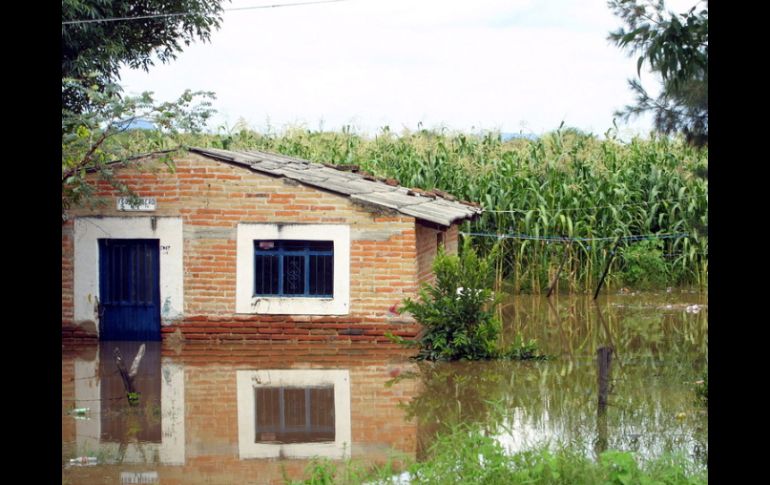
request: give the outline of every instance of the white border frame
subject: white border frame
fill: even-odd
[[[302,458],[321,457],[333,459],[343,459],[351,457],[351,417],[350,378],[348,370],[302,370],[248,370],[236,371],[238,418],[239,452],[240,459],[288,457],[286,458]],[[334,385],[335,423],[335,441],[326,443],[300,443],[286,444],[256,443],[255,408],[255,389],[259,387],[279,387],[283,386],[300,387],[322,386],[323,385]]]
[[[350,227],[346,225],[275,223],[271,224],[259,223],[238,223],[237,230],[236,313],[247,314],[325,315],[348,315],[350,307]],[[334,244],[334,294],[332,298],[293,297],[266,297],[253,295],[254,267],[254,240],[285,240],[287,239],[300,240],[332,240]]]
[[[181,217],[144,216],[146,217],[77,217],[74,222],[74,255],[73,266],[74,288],[74,323],[79,324],[86,322],[95,322],[97,335],[99,331],[97,300],[99,296],[99,259],[98,238],[127,239],[159,239],[160,303],[161,325],[167,325],[183,317],[184,300],[183,245],[183,223]]]

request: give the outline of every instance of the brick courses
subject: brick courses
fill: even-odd
[[[436,252],[437,228],[390,210],[355,204],[348,197],[305,186],[287,179],[273,177],[190,153],[175,161],[175,171],[169,172],[162,163],[150,161],[118,170],[118,179],[131,187],[140,197],[156,197],[158,209],[151,213],[118,211],[115,202],[117,195],[107,182],[97,181],[98,196],[105,199],[106,205],[94,209],[76,208],[69,211],[69,219],[62,227],[62,337],[66,340],[83,340],[95,335],[95,326],[73,321],[73,219],[79,216],[156,217],[182,217],[184,230],[184,319],[162,328],[163,335],[180,332],[188,340],[211,339],[225,341],[302,341],[333,340],[386,342],[386,331],[411,338],[420,328],[410,317],[391,312],[405,297],[414,297],[419,284],[431,280],[431,264]],[[269,315],[235,314],[236,270],[236,229],[239,222],[278,223],[348,224],[351,229],[350,276],[350,314],[345,316]],[[456,225],[443,232],[447,251],[456,251],[458,229]]]
[[[162,362],[181,366],[184,370],[184,398],[185,464],[178,466],[162,464],[108,464],[95,467],[75,467],[63,469],[64,476],[74,483],[120,483],[121,472],[139,472],[156,471],[161,483],[283,484],[283,469],[291,479],[301,479],[311,459],[238,459],[238,423],[235,374],[239,370],[268,369],[349,369],[350,376],[352,460],[361,465],[385,464],[392,458],[406,457],[413,460],[417,449],[418,424],[416,419],[406,420],[406,410],[400,405],[410,402],[421,390],[420,379],[406,379],[386,385],[397,374],[418,371],[416,363],[408,359],[409,352],[400,347],[365,343],[357,345],[269,344],[252,346],[191,343],[176,349],[166,343],[162,347]],[[89,376],[74,376],[74,359],[94,360],[97,353],[92,345],[68,346],[62,357],[62,376],[63,398],[69,401],[75,397],[73,379]],[[69,452],[76,438],[74,417],[63,416],[62,433],[63,453]],[[95,386],[98,376],[85,382]],[[335,467],[343,467],[343,462],[334,460]]]

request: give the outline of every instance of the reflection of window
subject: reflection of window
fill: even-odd
[[[350,378],[348,370],[328,369],[265,369],[261,370],[236,370],[238,408],[238,437],[239,455],[240,459],[263,458],[307,458],[316,456],[337,459],[349,457],[351,448]],[[254,238],[248,242],[251,249]]]
[[[256,240],[254,244],[254,296],[329,297],[333,297],[333,286],[334,252],[333,241],[266,240]]]
[[[298,443],[335,441],[335,419],[334,387],[255,387],[256,442]]]

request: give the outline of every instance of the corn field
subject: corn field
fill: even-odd
[[[377,176],[395,178],[402,186],[444,190],[462,199],[481,203],[486,211],[479,220],[464,224],[462,231],[483,254],[498,244],[496,267],[499,279],[515,292],[540,293],[548,288],[563,264],[557,283],[558,291],[592,292],[611,259],[605,286],[654,287],[689,285],[707,288],[708,264],[708,155],[707,150],[696,150],[679,141],[665,138],[637,139],[625,143],[608,136],[601,140],[573,129],[560,129],[534,140],[519,138],[504,141],[498,133],[474,135],[425,129],[397,134],[385,127],[374,137],[361,136],[348,129],[333,133],[292,128],[281,133],[260,134],[244,128],[214,135],[198,135],[186,143],[229,149],[260,149],[326,163],[356,165]]]

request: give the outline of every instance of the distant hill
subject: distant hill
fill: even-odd
[[[117,123],[118,129],[131,130],[153,130],[157,129],[157,128],[152,121],[140,118],[137,119],[127,120]]]
[[[539,138],[539,136],[533,133],[510,133],[502,132],[501,137],[502,141],[508,141],[512,139],[522,139],[535,140]]]

